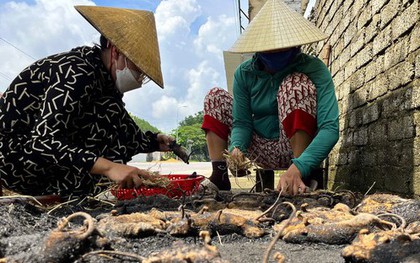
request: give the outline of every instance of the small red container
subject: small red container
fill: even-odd
[[[202,180],[204,180],[204,176],[199,175],[193,176],[189,174],[172,174],[168,175],[161,175],[168,177],[170,181],[170,183],[167,188],[159,187],[150,187],[142,186],[136,189],[115,189],[111,190],[112,194],[117,197],[118,200],[128,200],[140,196],[165,195],[171,198],[179,198],[183,196],[183,195],[188,196],[192,195],[193,193],[197,191]]]

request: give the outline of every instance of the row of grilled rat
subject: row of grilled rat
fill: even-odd
[[[172,211],[165,211],[155,208],[146,211],[126,213],[128,205],[122,210],[121,202],[111,214],[103,214],[94,219],[86,214],[71,215],[46,237],[36,251],[36,255],[26,255],[29,261],[22,255],[7,256],[3,262],[43,262],[49,261],[70,262],[87,254],[91,257],[98,256],[101,250],[112,251],[112,242],[120,237],[133,238],[159,234],[166,234],[179,237],[186,236],[197,236],[201,233],[208,233],[208,235],[238,233],[251,238],[256,238],[274,232],[286,242],[300,243],[309,242],[320,242],[330,244],[351,244],[343,249],[342,255],[346,260],[356,262],[375,262],[382,256],[405,258],[417,256],[419,244],[420,226],[420,201],[410,200],[391,195],[372,195],[364,198],[362,202],[356,202],[357,194],[321,192],[317,195],[314,193],[303,195],[297,198],[281,199],[270,193],[256,195],[248,194],[237,194],[224,199],[219,196],[212,208],[200,203],[200,211],[187,210],[188,202],[172,203],[178,207]],[[77,216],[86,218],[80,229],[72,230],[65,229],[69,221]],[[206,252],[216,260],[221,260],[215,248],[209,250],[208,242],[203,244]],[[251,200],[257,200],[266,210],[255,209],[256,203]],[[337,201],[340,199],[352,203],[353,207]],[[155,255],[155,262],[162,262]],[[398,250],[398,253],[392,254],[392,250]],[[125,255],[125,257],[135,257],[135,255]],[[138,256],[145,262],[147,258]],[[199,255],[205,255],[201,249]],[[114,256],[120,253],[115,251]],[[205,204],[210,204],[209,199]],[[220,207],[221,202],[225,207]]]

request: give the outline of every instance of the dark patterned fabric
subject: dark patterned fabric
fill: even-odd
[[[303,112],[309,116],[315,124],[316,106],[316,89],[314,85],[305,74],[299,73],[294,73],[285,77],[279,88],[277,96],[278,108],[278,115],[280,126],[285,123],[282,121],[292,116],[298,117],[306,115],[290,115],[297,110]],[[292,127],[280,127],[280,135],[278,140],[268,139],[261,136],[254,132],[249,146],[246,153],[248,158],[264,169],[282,169],[287,168],[291,165],[291,161],[293,154],[290,144],[290,140],[286,135],[285,130],[296,130],[303,126],[300,124],[307,119],[298,119],[291,122],[294,126]],[[224,134],[230,133],[232,126],[232,106],[233,100],[232,95],[225,90],[220,88],[212,88],[205,98],[204,105],[204,121],[202,127],[205,130],[210,130],[216,133],[220,137],[224,139]],[[311,128],[310,134],[315,133],[316,125]]]
[[[98,175],[88,173],[99,156],[115,162],[124,163],[130,161],[132,156],[138,153],[159,150],[154,134],[141,132],[124,107],[121,93],[115,88],[113,80],[101,61],[101,50],[97,47],[79,47],[68,52],[50,56],[36,62],[25,69],[15,78],[0,100],[0,173],[3,184],[6,188],[25,194],[35,195],[56,194],[66,197],[98,193],[104,187],[97,184],[106,177]]]

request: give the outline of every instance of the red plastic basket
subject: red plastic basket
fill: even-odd
[[[110,192],[120,200],[127,200],[132,199],[138,196],[142,196],[165,195],[171,198],[179,198],[183,196],[183,195],[188,196],[192,195],[193,193],[197,191],[202,180],[204,180],[204,176],[198,175],[193,177],[189,174],[172,174],[168,175],[161,175],[166,176],[170,179],[170,183],[167,188],[159,187],[150,187],[142,186],[136,189],[114,189]]]

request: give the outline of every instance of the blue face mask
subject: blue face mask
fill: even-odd
[[[276,72],[281,70],[285,67],[291,62],[293,61],[296,56],[300,51],[300,49],[298,48],[291,48],[290,50],[278,52],[268,53],[264,53],[258,52],[257,55],[260,60],[264,65],[267,71]]]

